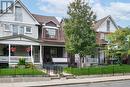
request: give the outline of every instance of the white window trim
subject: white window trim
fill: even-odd
[[[103,33],[100,34],[100,39],[105,39],[105,34]]]
[[[54,29],[58,29],[60,28],[49,26],[43,26],[43,28],[49,28]]]
[[[11,25],[9,24],[4,24],[4,31],[7,32],[11,32]],[[9,30],[6,30],[6,25],[10,26],[9,27]]]
[[[20,34],[20,27],[24,27],[24,31],[23,36],[25,33],[25,28],[27,27],[23,26],[18,26],[18,34]]]
[[[32,34],[32,26],[31,28],[31,32],[27,32],[26,28],[27,30],[27,27],[31,27],[29,26],[27,26],[23,29],[25,29],[25,33],[28,34]]]

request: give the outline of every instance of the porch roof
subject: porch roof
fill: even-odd
[[[10,36],[0,37],[0,41],[11,39],[16,38],[24,38],[38,43],[42,43],[40,40],[27,36],[20,34],[18,35],[14,35]]]

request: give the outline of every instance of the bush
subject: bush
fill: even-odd
[[[25,59],[24,58],[20,58],[19,61],[18,65],[25,65],[26,63]]]
[[[29,68],[33,69],[36,68],[32,63],[26,63],[25,66],[25,68]]]
[[[92,75],[107,74],[111,74],[115,73],[113,74],[118,73],[130,73],[130,65],[121,65],[123,66],[117,65],[109,65],[107,66],[102,66],[92,67],[78,68],[64,68],[64,72],[69,73],[75,75]]]

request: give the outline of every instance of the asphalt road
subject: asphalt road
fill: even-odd
[[[62,86],[53,86],[53,87],[130,87],[130,80],[124,80],[124,81],[100,82],[100,83],[76,84],[76,85],[62,85]],[[51,86],[52,87],[52,86]]]

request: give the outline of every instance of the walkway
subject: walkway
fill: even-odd
[[[68,80],[63,78],[58,80],[43,81],[33,82],[24,82],[10,83],[0,83],[0,86],[3,87],[25,87],[30,86],[39,87],[54,86],[62,85],[71,84],[76,84],[91,83],[104,82],[111,81],[115,81],[126,80],[130,80],[130,75],[126,75],[124,76],[118,76],[104,77],[100,77],[90,78],[78,79],[80,78],[76,79],[68,79]]]

